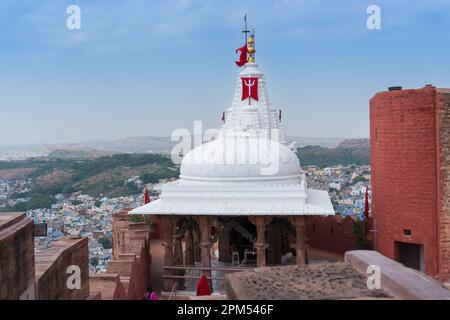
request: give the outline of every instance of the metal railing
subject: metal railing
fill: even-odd
[[[231,273],[236,272],[240,272],[253,269],[252,267],[229,267],[231,268],[223,267],[210,267],[190,266],[162,266],[165,271],[177,270],[194,271],[205,272],[203,271],[216,272]],[[166,280],[185,280],[183,281],[192,280],[197,280],[201,279],[201,275],[169,275],[165,274],[161,277]],[[226,283],[225,281],[225,277],[221,277],[207,276],[206,279],[211,281],[217,281],[218,283],[220,294],[223,294]],[[178,288],[178,282],[175,282],[172,287],[172,291],[175,290],[175,295]],[[170,293],[169,300],[173,293],[173,292]]]
[[[210,271],[214,271],[233,272],[238,272],[255,269],[253,267],[209,267],[191,266],[181,265],[178,265],[174,266],[163,266],[163,269],[168,270],[193,270]]]
[[[168,300],[172,300],[172,297],[173,295],[176,301],[176,291],[177,293],[178,282],[174,282],[173,287],[172,285],[172,289],[169,296]]]

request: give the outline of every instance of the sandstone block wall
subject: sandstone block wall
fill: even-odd
[[[439,151],[439,168],[438,173],[440,177],[439,181],[440,185],[439,194],[440,207],[438,232],[439,242],[439,255],[440,277],[443,280],[450,280],[450,89],[439,89],[436,103],[438,107],[438,111],[436,114],[436,120],[439,125],[437,136],[437,142],[440,146]]]
[[[39,300],[83,300],[89,298],[89,272],[88,265],[89,261],[88,242],[87,238],[63,238],[52,243],[50,248],[37,252],[36,257],[36,277],[38,297]],[[80,270],[81,289],[70,289],[67,285],[67,280],[72,273],[68,273],[68,267],[72,265],[78,266]]]
[[[33,220],[29,218],[23,213],[0,213],[0,300],[7,299],[14,300],[19,298],[25,290],[33,286],[35,270],[34,251]]]
[[[449,165],[450,161],[449,150],[450,135],[449,120],[449,93],[431,86],[427,86],[421,89],[382,92],[375,95],[370,102],[370,126],[373,199],[372,203],[376,230],[376,249],[391,259],[398,259],[395,245],[396,241],[405,243],[422,244],[424,252],[424,270],[428,275],[448,277],[449,267],[449,232],[450,228],[449,207]],[[410,230],[410,234],[404,230]]]
[[[306,232],[309,247],[311,247],[324,250],[343,255],[347,251],[357,249],[357,240],[352,231],[353,227],[353,220],[351,217],[343,218],[339,216],[329,216],[327,217],[312,217],[308,222]]]

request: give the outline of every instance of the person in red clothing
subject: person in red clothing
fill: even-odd
[[[196,295],[199,296],[211,295],[211,290],[208,283],[206,276],[207,275],[202,275],[197,285],[197,288]]]

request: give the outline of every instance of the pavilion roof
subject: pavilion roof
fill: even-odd
[[[253,192],[249,190],[244,193],[239,197],[214,196],[198,197],[193,196],[189,197],[163,197],[148,204],[137,208],[131,211],[130,214],[178,215],[213,215],[240,216],[259,215],[282,216],[311,215],[334,215],[335,213],[327,192],[325,191],[308,189],[305,196],[287,193],[281,194],[282,193],[274,194],[266,193],[262,198],[260,192]]]

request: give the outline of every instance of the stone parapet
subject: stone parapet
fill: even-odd
[[[81,238],[62,238],[52,243],[49,248],[36,252],[36,270],[37,298],[40,300],[82,300],[89,297],[89,271],[88,266],[89,262],[88,243],[88,238],[85,237]],[[68,287],[67,282],[68,278],[75,273],[68,268],[73,266],[79,268],[80,284],[80,289],[73,289]]]
[[[395,298],[402,299],[439,300],[446,300],[450,299],[450,291],[437,281],[416,270],[408,268],[397,262],[390,259],[375,251],[363,250],[348,251],[345,255],[345,261],[351,264],[357,270],[363,274],[370,276],[366,273],[368,266],[378,266],[381,273],[381,289],[391,293]]]

